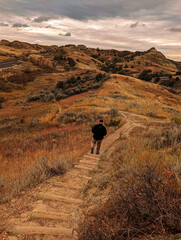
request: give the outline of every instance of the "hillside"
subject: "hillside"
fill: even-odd
[[[98,119],[103,118],[108,130],[108,138],[124,129],[123,138],[116,137],[117,141],[101,155],[101,160],[98,164],[98,170],[93,170],[91,177],[100,178],[101,184],[96,184],[93,180],[90,185],[85,185],[83,190],[90,209],[94,208],[96,217],[97,205],[88,198],[93,194],[99,200],[101,193],[106,203],[112,192],[112,186],[119,184],[119,180],[123,181],[122,177],[125,173],[124,165],[132,170],[139,164],[144,169],[149,151],[154,151],[156,162],[161,155],[162,161],[157,173],[162,174],[162,170],[176,171],[175,178],[179,188],[173,193],[180,197],[180,182],[179,151],[180,137],[179,127],[181,122],[180,67],[179,63],[166,59],[164,55],[153,48],[144,52],[135,52],[111,50],[104,50],[88,48],[82,45],[69,45],[60,47],[54,46],[44,46],[18,42],[19,41],[10,42],[3,40],[0,44],[0,166],[0,212],[4,218],[0,225],[0,233],[10,228],[10,222],[14,224],[13,217],[21,223],[28,221],[37,199],[35,195],[42,189],[53,191],[53,185],[49,186],[47,180],[59,182],[65,176],[72,171],[72,167],[78,164],[80,159],[90,150],[91,132],[91,127],[96,123]],[[86,240],[85,236],[86,226],[90,226],[90,214],[86,211],[87,221],[81,220],[82,228],[77,229],[80,239]],[[34,225],[50,227],[57,224],[57,220],[50,223],[47,219],[37,219],[30,223]],[[159,235],[164,234],[159,225],[152,224],[148,226],[148,235],[152,229]],[[50,209],[61,211],[61,203],[57,205],[48,200]],[[113,176],[109,186],[104,189],[105,179],[101,179],[106,173],[109,179]],[[25,236],[25,239],[49,239],[46,235],[41,236]],[[122,162],[122,150],[129,151],[128,158]],[[109,225],[105,230],[100,223],[100,233],[112,229],[111,220]],[[164,141],[158,142],[159,146],[153,144],[150,140],[160,138]],[[171,227],[165,227],[165,232],[169,234],[175,233]],[[138,153],[134,151],[138,143],[143,144]],[[105,216],[103,208],[99,205],[101,216]],[[17,236],[18,240],[22,240],[24,236]],[[57,239],[52,233],[50,239]],[[69,191],[64,193],[71,197]],[[84,169],[86,173],[89,179],[89,173]],[[70,210],[65,205],[63,209]],[[166,135],[166,131],[173,130]],[[133,159],[130,166],[129,159]],[[119,148],[124,145],[126,149]],[[110,160],[110,165],[105,162]],[[109,169],[112,175],[108,175]],[[55,189],[56,194],[60,190]],[[129,129],[130,124],[134,126]],[[112,141],[106,140],[108,144]],[[57,226],[62,224],[61,220]],[[108,210],[112,211],[109,205]],[[114,229],[113,233],[118,234]],[[3,235],[5,240],[8,237]],[[149,157],[151,165],[153,163]],[[169,163],[173,163],[173,167]]]
[[[105,50],[89,48],[82,45],[74,46],[76,45],[69,45],[60,47],[56,46],[43,46],[36,44],[32,44],[15,41],[13,42],[9,42],[5,40],[1,40],[0,45],[0,69],[2,62],[8,61],[19,60],[20,66],[14,72],[6,70],[3,74],[5,78],[7,74],[16,77],[15,73],[19,75],[23,73],[25,77],[22,78],[26,79],[21,83],[25,85],[24,81],[32,81],[36,71],[41,71],[45,72],[45,67],[51,77],[51,73],[74,74],[78,69],[83,71],[87,70],[94,71],[101,71],[109,73],[114,73],[121,74],[138,78],[155,83],[156,83],[179,90],[181,83],[179,76],[180,74],[180,63],[175,62],[168,59],[160,52],[153,48],[144,52],[116,51],[118,50]]]

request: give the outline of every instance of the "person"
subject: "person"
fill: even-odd
[[[93,138],[91,148],[91,154],[95,153],[94,152],[94,148],[97,142],[96,154],[99,154],[100,149],[102,141],[104,137],[107,133],[106,127],[104,126],[103,125],[103,121],[102,118],[99,122],[99,124],[97,124],[92,128]]]

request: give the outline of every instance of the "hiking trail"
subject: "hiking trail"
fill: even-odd
[[[13,218],[10,220],[6,231],[9,233],[8,240],[52,240],[56,239],[67,240],[77,239],[75,230],[78,225],[78,220],[81,213],[81,206],[84,202],[82,191],[88,182],[88,181],[92,179],[92,175],[91,171],[95,169],[100,159],[100,155],[86,153],[72,169],[62,176],[55,176],[47,180],[45,184],[38,189],[32,208],[21,213],[19,217]],[[141,116],[124,112],[121,113],[126,119],[126,123],[120,128],[104,139],[101,149],[101,153],[108,149],[116,140],[120,138],[120,134],[126,138],[134,127],[142,126],[144,129],[144,125],[139,123],[139,118],[143,118]]]

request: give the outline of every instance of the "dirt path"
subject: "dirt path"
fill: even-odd
[[[84,202],[83,195],[83,190],[88,181],[92,179],[93,170],[95,170],[100,158],[100,155],[92,155],[87,152],[79,161],[77,165],[63,176],[58,176],[50,178],[38,191],[31,209],[23,212],[20,216],[10,220],[6,230],[9,234],[9,237],[3,239],[16,240],[51,240],[58,239],[65,240],[76,239],[76,233],[74,230],[77,226],[78,218],[81,214],[81,206]],[[121,133],[124,136],[128,136],[131,130],[136,127],[141,125],[137,122],[132,121],[136,117],[123,112],[124,117],[128,120],[123,126],[105,139],[102,145],[102,152],[109,148],[120,136]]]

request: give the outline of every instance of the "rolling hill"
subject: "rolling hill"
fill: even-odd
[[[175,196],[175,203],[180,193],[179,156],[180,136],[179,128],[181,121],[181,64],[168,59],[160,52],[153,48],[143,52],[137,52],[110,50],[105,50],[89,48],[83,45],[49,46],[44,46],[16,41],[12,42],[1,40],[0,45],[0,165],[0,199],[1,204],[0,208],[5,224],[0,222],[0,229],[3,231],[11,218],[16,214],[13,209],[18,209],[22,214],[28,208],[22,204],[22,197],[26,195],[24,191],[28,191],[52,176],[61,175],[69,171],[90,148],[91,134],[90,130],[98,119],[103,118],[107,127],[109,136],[117,130],[130,124],[134,126],[128,133],[126,128],[122,137],[118,139],[104,155],[94,179],[99,179],[98,185],[94,180],[87,187],[84,192],[86,194],[90,212],[86,212],[87,222],[82,221],[83,226],[78,231],[81,239],[86,239],[84,233],[90,230],[89,225],[95,230],[95,225],[91,225],[91,209],[96,206],[96,202],[91,203],[90,197],[93,192],[96,201],[100,199],[100,195],[105,196],[103,203],[99,208],[93,210],[93,216],[101,216],[96,220],[100,227],[100,234],[104,233],[104,225],[102,219],[109,219],[104,210],[104,203],[108,212],[115,211],[107,202],[111,194],[119,194],[119,190],[112,192],[112,186],[119,186],[119,180],[124,182],[124,177],[130,168],[129,181],[136,174],[138,181],[134,184],[141,183],[148,191],[147,184],[140,179],[138,166],[149,175],[149,166],[154,167],[154,161],[163,160],[154,168],[157,180],[161,177],[164,186],[165,181],[171,192],[164,192],[165,196]],[[147,216],[143,214],[140,218],[142,223],[141,227],[145,227],[144,219],[147,219],[147,233],[154,231],[159,234],[164,232],[175,233],[179,228],[178,223],[175,232],[170,223],[166,222],[166,227],[160,228],[161,224],[149,222]],[[174,179],[179,187],[172,189],[172,183],[164,172],[169,170],[173,172]],[[114,227],[114,219],[105,229],[108,233],[119,234]],[[10,201],[14,196],[18,196],[15,203]],[[135,185],[134,191],[141,189],[139,185]],[[34,201],[34,197],[28,195],[28,200]],[[139,199],[135,198],[135,204],[140,204]],[[115,199],[111,199],[111,203],[116,204]],[[105,181],[110,178],[110,183]],[[170,163],[173,163],[173,170]]]

